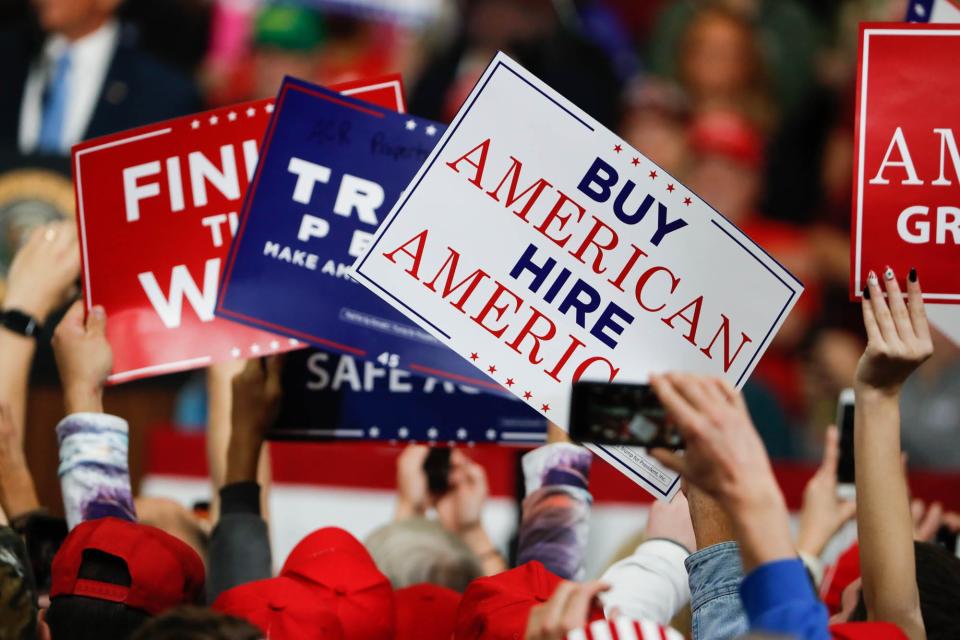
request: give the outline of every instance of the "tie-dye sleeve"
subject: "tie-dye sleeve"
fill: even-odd
[[[581,580],[585,574],[584,560],[588,534],[588,525],[592,498],[588,490],[589,472],[592,460],[590,452],[581,447],[567,443],[551,443],[524,455],[523,462],[527,498],[523,501],[517,560],[518,564],[538,559],[547,568],[564,579]]]
[[[125,420],[112,415],[95,413],[76,413],[66,417],[57,425],[60,457],[59,474],[67,523],[70,529],[84,521],[111,516],[132,521],[136,521],[128,464],[128,426]]]

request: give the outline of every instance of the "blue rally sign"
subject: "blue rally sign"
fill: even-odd
[[[524,446],[536,446],[546,441],[546,420],[534,410],[515,398],[480,392],[475,388],[432,377],[416,376],[402,369],[385,367],[373,361],[364,361],[349,355],[316,350],[303,350],[285,355],[282,377],[284,392],[278,420],[268,433],[270,439],[337,441],[349,440],[410,441],[467,444],[498,444]]]
[[[492,391],[502,391],[498,384],[484,377],[468,362],[347,275],[354,260],[364,252],[378,226],[429,154],[445,128],[442,124],[397,113],[288,77],[281,86],[274,113],[264,138],[259,165],[248,190],[220,288],[216,312],[218,316],[308,342],[316,346],[425,376],[436,375]]]

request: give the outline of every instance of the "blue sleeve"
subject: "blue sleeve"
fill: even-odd
[[[753,570],[743,581],[740,588],[741,598],[749,620],[751,631],[785,634],[805,640],[831,640],[828,628],[828,614],[825,605],[817,598],[802,562],[798,559],[786,559],[765,564]]]

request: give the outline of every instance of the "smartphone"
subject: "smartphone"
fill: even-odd
[[[960,547],[958,547],[958,534],[956,531],[952,531],[951,528],[944,524],[939,527],[935,538],[935,542],[943,546],[949,551],[955,555],[960,556]]]
[[[855,496],[854,430],[854,391],[850,388],[842,390],[839,396],[837,411],[837,425],[839,432],[839,451],[837,469],[837,492],[839,497],[852,500]]]
[[[682,438],[653,389],[647,384],[581,382],[573,384],[570,413],[569,434],[574,441],[592,443],[643,447],[648,448],[661,447],[675,450],[684,448]]]
[[[447,448],[431,448],[424,463],[423,468],[428,480],[428,488],[431,494],[438,496],[447,493],[449,489],[450,458],[451,454],[451,449]]]

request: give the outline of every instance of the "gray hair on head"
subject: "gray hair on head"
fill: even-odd
[[[445,529],[437,522],[424,518],[412,518],[390,523],[379,528],[369,535],[365,544],[380,570],[387,576],[395,590],[417,584],[428,583],[444,586],[462,593],[471,581],[482,575],[479,561],[475,555],[460,538]]]

